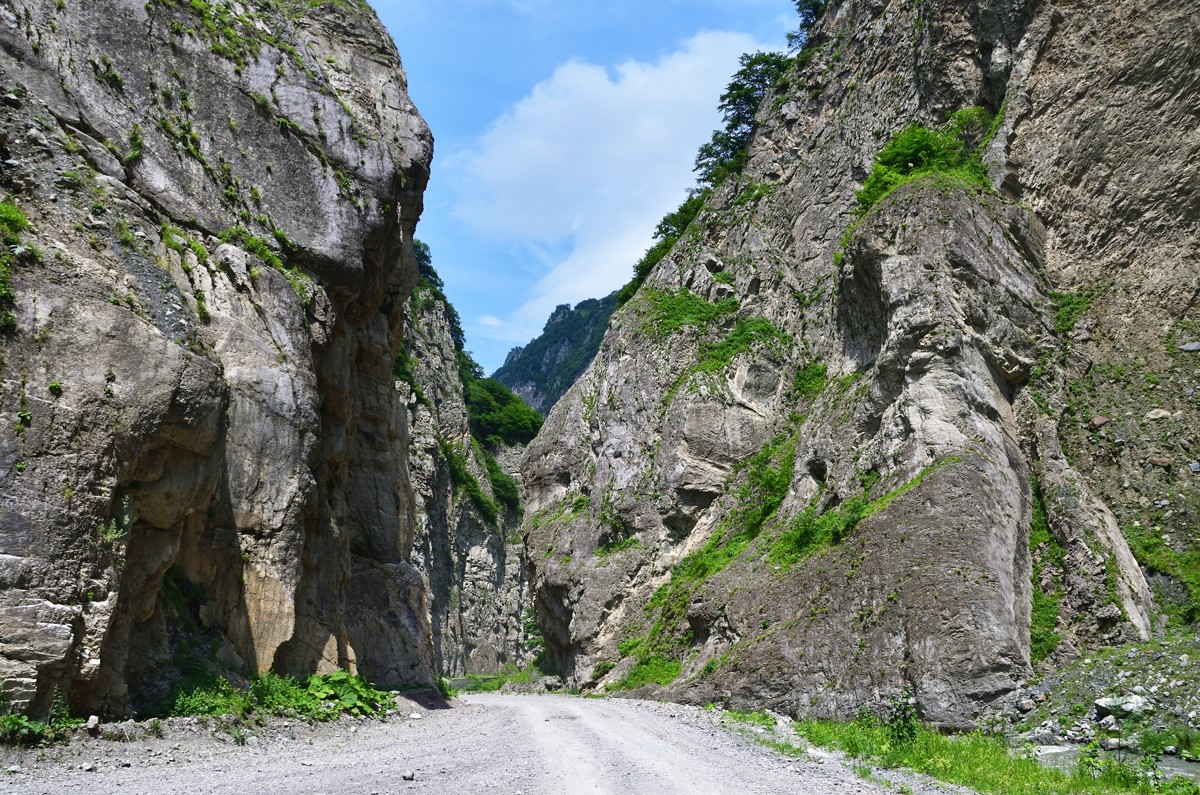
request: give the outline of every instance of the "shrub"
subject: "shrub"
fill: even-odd
[[[966,108],[953,114],[942,128],[933,129],[912,123],[893,136],[877,155],[868,179],[856,194],[855,216],[861,217],[898,187],[920,178],[933,177],[950,186],[971,186],[990,191],[991,185],[982,160],[983,152],[998,128],[1004,111],[993,118],[982,108]],[[855,229],[857,219],[845,231],[833,256],[834,267],[841,267],[845,250]]]

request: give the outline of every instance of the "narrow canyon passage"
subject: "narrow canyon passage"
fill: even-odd
[[[887,791],[832,759],[790,759],[717,727],[718,713],[666,703],[551,696],[476,694],[462,698],[454,709],[415,712],[385,723],[348,719],[330,727],[278,722],[250,733],[244,746],[189,721],[165,723],[164,737],[126,743],[103,740],[77,742],[44,750],[6,751],[4,768],[19,767],[20,772],[5,776],[5,793],[20,795],[73,792],[169,795],[173,793],[435,793],[457,795],[491,792],[526,795],[670,793],[747,795],[785,793],[874,793]]]

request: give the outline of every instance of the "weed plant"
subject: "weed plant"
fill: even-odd
[[[1096,746],[1084,753],[1074,771],[1066,772],[1045,767],[1032,757],[1015,753],[1002,739],[977,733],[953,736],[943,734],[920,724],[913,709],[897,703],[882,717],[866,710],[852,723],[810,720],[795,724],[796,731],[818,746],[838,748],[851,756],[885,768],[907,767],[942,781],[966,786],[986,795],[1115,795],[1122,793],[1184,795],[1200,795],[1200,785],[1182,778],[1166,780],[1158,773],[1154,756],[1137,765],[1110,757],[1101,757]]]

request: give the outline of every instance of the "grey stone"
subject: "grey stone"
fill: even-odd
[[[4,341],[5,372],[38,372],[63,383],[62,400],[30,400],[31,419],[21,441],[27,476],[0,478],[0,582],[22,586],[0,588],[0,675],[17,709],[54,687],[90,695],[79,708],[131,712],[155,698],[171,654],[174,609],[164,596],[166,571],[203,605],[202,625],[222,635],[239,670],[297,674],[350,666],[381,687],[436,680],[436,668],[425,583],[411,560],[415,528],[412,487],[407,471],[408,417],[395,390],[392,367],[405,335],[404,307],[418,274],[411,244],[432,154],[432,136],[410,100],[398,55],[383,26],[364,5],[327,4],[298,15],[271,14],[272,44],[241,75],[201,37],[158,37],[175,9],[138,0],[95,0],[0,30],[0,85],[25,85],[30,98],[0,115],[9,155],[32,184],[50,186],[66,170],[98,173],[85,215],[70,202],[28,202],[31,226],[22,241],[56,254],[22,275],[14,311],[20,333]],[[189,119],[208,164],[227,164],[253,210],[222,198],[223,188],[155,122],[172,112],[145,87],[170,83],[189,92]],[[121,101],[85,64],[104,54],[125,80]],[[101,143],[106,138],[123,150],[136,122],[145,141],[137,165],[124,163]],[[105,242],[117,219],[144,235],[131,252]],[[13,422],[0,423],[0,462],[18,448]],[[161,233],[165,224],[182,230],[207,259]],[[220,241],[216,234],[242,224],[257,241]],[[0,414],[16,417],[18,393],[0,389]],[[294,280],[256,255],[273,246]],[[278,97],[269,117],[256,106],[253,95]],[[301,134],[281,130],[275,116],[291,118]],[[326,57],[354,68],[326,72]],[[70,137],[81,151],[67,154],[58,143]],[[51,490],[40,499],[30,472]],[[272,226],[289,240],[277,246]],[[247,197],[257,187],[261,208]],[[81,586],[93,594],[82,607]]]
[[[92,736],[97,736],[100,732],[100,721],[99,717],[95,715],[90,715],[87,720],[85,726],[86,731]]]
[[[1200,340],[1195,342],[1190,342],[1179,346],[1179,350],[1183,352],[1200,352]]]
[[[411,770],[406,770],[402,775],[403,780],[407,781],[411,781],[415,780],[416,776],[415,771]]]
[[[1097,715],[1102,718],[1109,716],[1114,716],[1118,718],[1143,714],[1150,708],[1150,703],[1145,697],[1134,694],[1129,695],[1108,697],[1094,701],[1094,707]]]

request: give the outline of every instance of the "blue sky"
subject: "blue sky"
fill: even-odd
[[[409,81],[410,93],[436,138],[433,171],[417,236],[429,245],[449,298],[462,316],[468,347],[489,374],[502,363],[509,349],[538,335],[553,306],[605,295],[627,281],[661,217],[678,205],[694,182],[694,152],[720,123],[716,103],[743,52],[784,46],[786,33],[796,27],[794,4],[786,0],[373,0],[373,5],[397,43]]]

